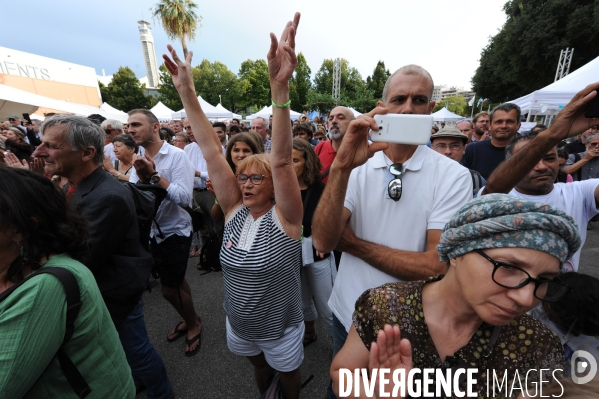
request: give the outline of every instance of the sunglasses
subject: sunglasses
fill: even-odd
[[[261,184],[266,176],[261,174],[254,174],[250,175],[244,174],[237,174],[236,176],[238,184],[242,185],[246,183],[248,179],[249,179],[252,184],[257,185]]]
[[[402,193],[402,182],[401,177],[403,173],[403,165],[400,163],[395,163],[389,166],[389,172],[395,177],[388,183],[388,196],[396,202],[400,200]]]
[[[105,133],[107,134],[111,134],[112,131],[116,129],[104,129]]]

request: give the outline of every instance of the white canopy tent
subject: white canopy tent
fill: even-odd
[[[222,111],[227,112],[232,112],[228,110],[220,103],[214,108],[216,108]],[[240,119],[241,121],[242,116],[238,114],[232,113],[232,118]]]
[[[245,119],[251,120],[255,119],[257,117],[261,117],[267,119],[272,115],[272,105],[270,106],[264,107],[263,109],[254,114],[247,116],[247,118]],[[297,120],[302,114],[298,112],[291,110],[290,111],[291,120]]]
[[[169,108],[159,101],[154,107],[152,107],[150,111],[156,116],[158,120],[162,122],[166,122],[170,121],[174,112],[174,111]]]
[[[123,116],[128,117],[128,115],[127,113],[117,109],[113,107],[109,104],[105,102],[100,106],[100,110],[110,114],[118,114]]]
[[[599,81],[599,56],[593,60],[559,80],[545,87],[510,102],[516,104],[520,107],[523,114],[536,115],[554,115],[570,101],[574,96],[578,92],[589,84]]]
[[[434,122],[450,122],[465,119],[465,117],[456,114],[448,110],[447,108],[443,107],[438,111],[432,114]]]
[[[94,107],[89,105],[72,103],[67,101],[57,100],[21,90],[8,86],[0,84],[0,119],[6,119],[11,114],[15,114],[19,115],[25,112],[32,114],[40,108],[44,108],[58,112],[71,113],[76,115],[87,116],[93,114],[99,114],[108,119],[114,119],[123,122],[127,122],[127,114],[109,112],[99,107]]]
[[[233,113],[223,108],[222,110],[206,102],[201,96],[197,96],[198,100],[200,103],[201,107],[207,118],[212,119],[229,119],[233,118]],[[184,109],[172,114],[173,119],[179,119],[187,116]]]

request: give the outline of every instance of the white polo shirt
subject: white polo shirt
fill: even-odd
[[[191,217],[187,211],[182,208],[182,206],[190,206],[192,199],[194,168],[184,151],[165,142],[164,141],[162,146],[158,153],[153,158],[157,173],[171,184],[167,189],[167,196],[160,205],[156,215],[155,220],[164,236],[162,239],[158,237],[159,232],[154,223],[152,226],[151,237],[155,237],[158,244],[171,235],[189,236],[192,231]],[[135,168],[134,168],[130,176],[130,182],[135,183],[139,181]]]
[[[352,214],[348,223],[358,238],[377,244],[396,249],[415,252],[425,252],[426,246],[427,230],[442,230],[458,209],[472,198],[472,179],[469,171],[457,162],[430,149],[422,144],[404,165],[404,172],[402,176],[403,191],[401,199],[397,202],[389,198],[387,191],[388,183],[393,177],[387,169],[393,162],[382,152],[378,152],[363,165],[353,170],[350,177],[344,205]],[[347,253],[343,253],[339,269],[329,302],[331,309],[349,332],[356,300],[366,290],[383,284],[400,280],[371,266],[364,261]]]
[[[590,219],[599,213],[595,199],[594,193],[599,183],[599,179],[590,179],[579,182],[563,183],[555,183],[552,191],[546,195],[526,195],[519,192],[514,188],[508,194],[532,201],[544,203],[551,205],[562,210],[573,218],[577,224],[582,243],[581,247],[569,260],[572,265],[564,264],[563,269],[564,272],[573,271],[577,272],[579,267],[581,249],[585,242],[587,234],[587,225]]]

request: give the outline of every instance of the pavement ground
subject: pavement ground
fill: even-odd
[[[159,285],[144,295],[146,323],[150,340],[164,360],[170,380],[173,385],[176,398],[187,399],[205,398],[224,399],[258,399],[259,395],[253,376],[253,368],[247,359],[233,354],[226,348],[225,315],[223,308],[223,289],[222,272],[214,272],[203,275],[196,269],[197,257],[189,260],[187,279],[192,290],[195,307],[203,322],[202,346],[198,354],[189,358],[184,355],[184,338],[172,343],[167,343],[166,338],[167,332],[181,320],[173,308],[162,298]],[[315,376],[300,393],[303,399],[324,398],[329,379],[329,370],[332,353],[332,341],[323,334],[319,320],[317,320],[316,329],[319,339],[305,349],[304,361],[301,367],[302,381],[306,381],[311,375]],[[592,275],[599,278],[599,223],[593,223],[593,229],[589,230],[582,253],[579,272]],[[141,393],[136,399],[146,398],[145,393]]]

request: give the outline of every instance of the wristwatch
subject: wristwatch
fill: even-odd
[[[156,171],[155,173],[151,175],[150,180],[149,180],[151,184],[158,184],[161,178],[159,174]]]

